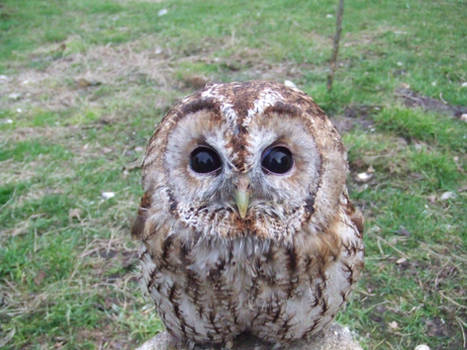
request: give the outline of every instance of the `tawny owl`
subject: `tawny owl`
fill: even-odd
[[[363,266],[362,217],[349,200],[345,183],[347,169],[346,154],[339,135],[322,110],[303,92],[276,83],[254,81],[242,83],[212,84],[184,99],[170,110],[160,123],[149,143],[143,166],[144,193],[132,234],[143,241],[142,280],[155,303],[157,311],[170,334],[181,343],[196,344],[224,344],[242,333],[247,332],[265,341],[281,345],[311,337],[329,324],[343,305]]]

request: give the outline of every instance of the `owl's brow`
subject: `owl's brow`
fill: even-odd
[[[201,110],[211,110],[215,112],[219,112],[219,104],[215,101],[212,99],[199,99],[189,103],[182,107],[181,111],[183,115],[192,114],[190,113],[195,113]]]
[[[282,114],[286,114],[292,116],[297,116],[301,114],[301,109],[296,106],[289,104],[281,102],[278,102],[273,105],[269,107],[266,108],[264,112],[265,115],[273,113]]]

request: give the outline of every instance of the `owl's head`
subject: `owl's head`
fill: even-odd
[[[213,84],[186,98],[170,110],[160,123],[149,143],[143,167],[143,182],[145,194],[139,216],[159,218],[165,213],[197,235],[226,237],[255,236],[259,238],[290,239],[296,231],[304,226],[322,229],[337,213],[338,201],[344,187],[347,168],[343,146],[337,132],[322,110],[303,92],[275,83],[254,81],[241,83]]]

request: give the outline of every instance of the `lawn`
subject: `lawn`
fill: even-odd
[[[208,82],[260,79],[279,81],[290,80],[313,97],[340,129],[349,154],[351,172],[348,179],[352,199],[365,213],[366,268],[347,308],[338,315],[338,321],[352,329],[365,349],[412,349],[423,342],[433,349],[460,349],[466,347],[467,191],[467,111],[466,2],[458,0],[433,1],[419,0],[346,1],[342,39],[333,92],[325,91],[335,23],[336,0],[306,0],[300,1],[158,0],[0,0],[0,349],[115,349],[135,347],[164,328],[137,284],[137,243],[131,240],[129,230],[141,195],[140,165],[147,142],[157,123],[172,103]]]

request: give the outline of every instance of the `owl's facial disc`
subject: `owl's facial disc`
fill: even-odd
[[[235,236],[254,235],[264,237],[290,236],[313,217],[313,225],[326,222],[329,218],[326,213],[334,213],[345,182],[346,171],[345,152],[339,136],[329,120],[310,98],[297,90],[271,83],[251,83],[212,84],[200,92],[186,98],[165,116],[150,142],[144,164],[144,178],[145,190],[154,193],[153,198],[160,198],[160,205],[187,226],[206,235]]]

